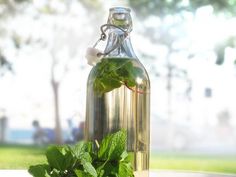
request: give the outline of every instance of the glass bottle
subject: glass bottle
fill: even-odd
[[[107,45],[104,53],[109,53],[97,64],[92,69],[89,75],[87,85],[86,123],[85,132],[85,138],[88,140],[100,140],[109,133],[113,133],[121,129],[127,129],[127,151],[131,154],[134,170],[141,174],[144,177],[148,176],[149,161],[150,135],[150,83],[148,75],[145,69],[136,56],[132,47],[129,35],[128,36],[121,30],[113,26],[109,26],[109,35]],[[119,7],[111,8],[108,20],[108,24],[117,26],[127,31],[131,31],[132,27],[132,20],[130,14],[130,9]]]

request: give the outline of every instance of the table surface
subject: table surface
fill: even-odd
[[[234,175],[221,174],[213,173],[194,172],[174,171],[150,171],[150,173],[149,177],[236,177],[236,174]],[[33,177],[25,170],[0,170],[0,177]]]

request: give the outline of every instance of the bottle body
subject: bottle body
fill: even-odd
[[[91,70],[88,80],[87,94],[86,117],[86,139],[91,140],[96,140],[100,141],[103,137],[110,133],[113,133],[121,129],[127,130],[127,150],[130,154],[132,158],[134,170],[141,171],[148,170],[149,166],[149,141],[150,137],[149,132],[150,132],[149,128],[150,100],[150,82],[146,71],[142,65],[137,59],[125,58],[110,58],[101,59],[111,63],[119,63],[118,67],[123,65],[127,65],[131,64],[137,68],[139,68],[140,73],[136,73],[134,80],[135,80],[135,87],[129,87],[128,85],[124,84],[117,88],[112,89],[112,90],[101,94],[96,92],[94,89],[94,84],[96,81],[97,77],[99,77],[97,65]]]

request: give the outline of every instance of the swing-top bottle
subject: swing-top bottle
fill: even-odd
[[[85,135],[87,140],[94,140],[101,141],[103,137],[108,134],[116,132],[121,129],[125,129],[127,133],[127,150],[131,156],[134,170],[143,177],[148,177],[149,159],[150,137],[150,83],[148,75],[144,67],[136,56],[133,50],[130,39],[130,34],[132,27],[132,21],[129,9],[120,7],[115,8],[111,8],[107,23],[108,39],[107,45],[104,52],[106,55],[92,69],[89,75],[87,85],[86,123],[85,130]]]

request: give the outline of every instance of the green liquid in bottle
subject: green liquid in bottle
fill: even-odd
[[[100,141],[106,135],[117,131],[123,128],[127,130],[127,150],[131,156],[134,169],[135,170],[147,175],[141,177],[147,177],[148,175],[147,171],[149,167],[149,142],[150,136],[149,117],[150,87],[149,78],[142,64],[137,59],[121,58],[105,58],[91,70],[88,80],[86,119],[86,133],[85,135],[87,140],[96,140]]]

